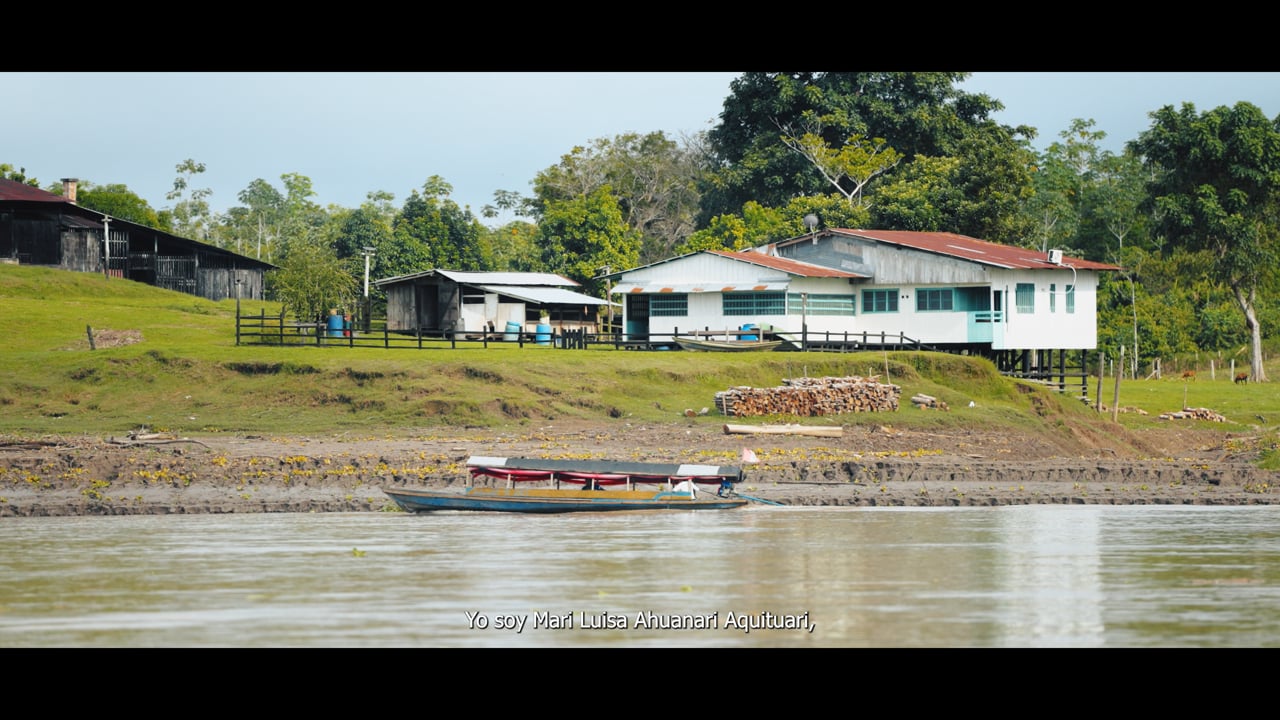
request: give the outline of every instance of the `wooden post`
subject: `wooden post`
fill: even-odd
[[[1123,373],[1124,363],[1124,357],[1125,347],[1122,345],[1118,364],[1121,369],[1120,372],[1115,373],[1115,379],[1113,395],[1113,406],[1112,410],[1113,422],[1118,422],[1118,416],[1119,408],[1118,401],[1120,382],[1120,377]]]
[[[86,331],[88,338],[88,342],[91,350],[96,350],[95,342],[93,336],[91,326],[86,325]]]
[[[1097,412],[1102,413],[1101,396],[1102,381],[1105,370],[1105,352],[1100,351],[1098,362],[1098,377],[1095,403]]]

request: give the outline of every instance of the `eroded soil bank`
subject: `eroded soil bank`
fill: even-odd
[[[1041,503],[1280,505],[1280,473],[1256,469],[1257,444],[1250,438],[1186,427],[1101,438],[1070,436],[1050,439],[966,430],[939,433],[897,430],[885,426],[847,427],[840,438],[787,435],[728,435],[721,425],[702,422],[638,425],[621,422],[607,426],[556,424],[508,433],[469,429],[427,431],[405,438],[213,436],[140,442],[118,437],[0,438],[0,516],[396,511],[382,487],[450,487],[466,482],[465,462],[470,455],[613,459],[649,462],[693,462],[742,466],[748,475],[742,493],[788,505],[831,506],[985,506]],[[750,448],[760,463],[743,464],[742,449]]]

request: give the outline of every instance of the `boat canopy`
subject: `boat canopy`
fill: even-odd
[[[665,464],[599,460],[564,460],[473,456],[466,462],[472,476],[485,476],[515,481],[542,481],[595,482],[601,485],[636,483],[680,482],[686,480],[706,484],[738,483],[743,481],[745,473],[738,467],[695,464]]]

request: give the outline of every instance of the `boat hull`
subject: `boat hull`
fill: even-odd
[[[731,341],[697,340],[677,337],[676,342],[682,349],[692,351],[729,352],[768,351],[774,350],[784,343],[780,341]]]
[[[382,490],[405,511],[415,513],[449,510],[530,513],[550,513],[661,510],[721,510],[742,507],[750,501],[739,497],[721,497],[711,493],[696,493],[692,498],[688,492],[664,491],[534,489],[473,487],[464,492],[410,489]]]

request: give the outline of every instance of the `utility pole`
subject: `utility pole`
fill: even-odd
[[[362,315],[363,319],[362,323],[364,332],[369,332],[370,328],[370,324],[371,304],[369,296],[370,286],[370,269],[371,259],[376,253],[376,248],[371,246],[366,246],[362,248],[364,256],[365,265],[364,270],[364,298]]]
[[[612,298],[611,297],[611,278],[605,277],[606,287],[606,300],[608,304],[608,332],[613,334],[614,319]],[[602,269],[607,277],[611,272],[611,266],[606,264]]]
[[[110,263],[110,249],[109,226],[110,220],[109,216],[105,215],[103,217],[104,260],[103,262],[104,272],[104,277],[110,277],[109,265]]]

